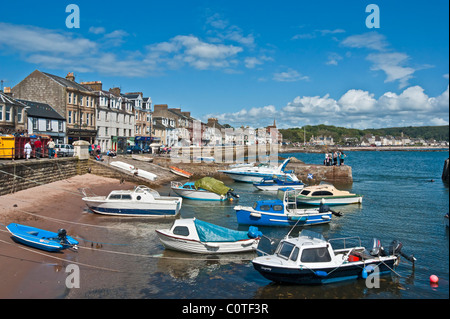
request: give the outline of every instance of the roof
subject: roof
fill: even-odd
[[[86,92],[92,92],[94,91],[89,88],[76,82],[68,80],[64,78],[54,75],[48,73],[42,72],[43,74],[52,79],[60,85],[66,87],[74,88],[75,89]]]
[[[8,105],[19,106],[19,107],[23,107],[26,105],[24,105],[19,101],[7,95],[0,91],[0,103]]]
[[[34,117],[50,119],[63,120],[63,121],[67,120],[63,117],[53,109],[50,105],[43,103],[37,102],[18,99],[18,101],[24,104],[30,108],[27,109],[27,113],[28,117]]]

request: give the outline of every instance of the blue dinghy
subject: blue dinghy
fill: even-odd
[[[58,230],[58,233],[48,231],[29,226],[22,225],[14,223],[12,223],[7,226],[8,230],[11,234],[14,240],[23,244],[46,251],[55,252],[68,248],[72,248],[77,249],[76,245],[79,245],[78,241],[67,235],[66,230],[62,229]]]

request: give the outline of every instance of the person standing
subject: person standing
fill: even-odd
[[[346,156],[343,151],[339,153],[341,154],[339,156],[340,161],[340,165],[343,165],[344,164],[344,160]]]
[[[25,144],[24,151],[24,152],[26,156],[26,160],[30,159],[31,154],[32,150],[32,148],[30,143],[29,141]]]
[[[53,158],[54,153],[55,143],[54,143],[52,138],[51,137],[48,143],[47,143],[49,159]]]
[[[335,151],[333,153],[333,164],[331,165],[336,166],[337,166],[338,157],[338,153],[339,152]]]
[[[36,159],[40,159],[41,155],[42,143],[39,137],[38,137],[34,144],[36,153]]]

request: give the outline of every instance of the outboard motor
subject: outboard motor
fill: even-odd
[[[228,190],[228,194],[229,194],[234,197],[237,198],[241,197],[239,195],[234,193],[235,192],[229,191]]]
[[[389,248],[389,254],[397,256],[400,255],[409,261],[414,264],[416,260],[416,259],[413,254],[409,256],[402,252],[402,249],[403,245],[400,241],[396,240],[393,240],[390,245]]]
[[[330,212],[334,215],[339,217],[342,216],[342,213],[333,211],[328,205],[323,204],[323,202],[321,202],[319,208],[319,213],[323,213]]]
[[[384,251],[380,240],[376,238],[374,238],[370,241],[372,242],[368,245],[372,247],[369,253],[373,256],[380,256],[378,255],[383,254]]]
[[[59,229],[57,235],[58,233],[58,239],[59,239],[63,242],[65,242],[67,239],[67,233],[65,229]]]

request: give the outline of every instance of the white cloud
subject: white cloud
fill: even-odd
[[[370,54],[367,56],[367,60],[373,63],[371,70],[377,71],[379,70],[384,71],[387,76],[385,82],[392,82],[398,80],[400,83],[399,88],[405,88],[408,84],[408,80],[412,78],[412,76],[416,70],[410,67],[404,66],[409,59],[409,56],[403,53],[395,52],[390,53]]]
[[[347,47],[358,48],[365,48],[374,50],[379,51],[385,51],[388,46],[385,36],[374,31],[358,35],[353,35],[346,38],[340,44]]]
[[[400,94],[387,92],[377,99],[370,92],[354,89],[349,90],[337,100],[331,98],[328,94],[323,96],[298,96],[281,108],[277,108],[272,105],[259,108],[245,109],[232,113],[212,114],[208,117],[218,117],[220,122],[238,126],[247,123],[256,127],[266,126],[269,119],[276,118],[278,128],[300,127],[307,124],[315,125],[322,124],[356,128],[360,129],[405,126],[449,125],[449,87],[437,97],[429,97],[420,86],[414,86],[406,89]]]
[[[90,27],[89,30],[90,33],[97,34],[101,34],[106,32],[105,28],[103,27]]]
[[[273,76],[273,80],[279,82],[294,82],[302,80],[309,80],[309,77],[301,74],[295,70],[291,69],[288,70],[284,72],[275,73]]]

